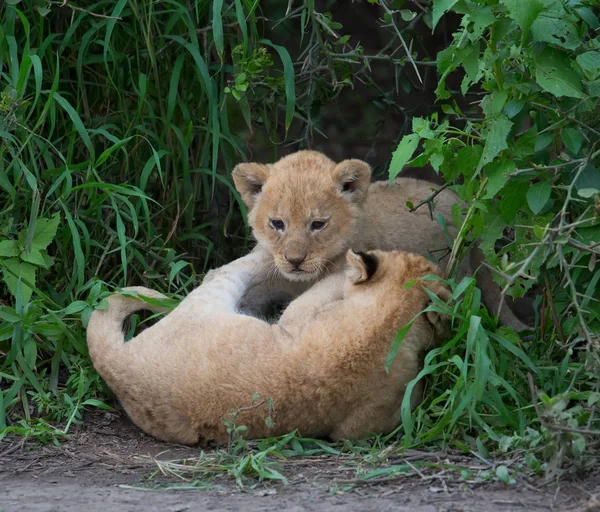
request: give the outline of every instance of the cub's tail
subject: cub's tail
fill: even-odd
[[[164,311],[166,308],[150,304],[132,297],[128,297],[118,294],[114,294],[108,298],[108,308],[103,310],[95,310],[92,314],[87,327],[87,341],[90,355],[95,368],[104,376],[104,371],[109,371],[114,361],[118,360],[125,346],[122,325],[123,321],[131,314],[140,310],[150,310],[156,313]],[[162,293],[143,287],[129,287],[122,290],[135,292],[144,297],[155,299],[161,299],[166,298]]]

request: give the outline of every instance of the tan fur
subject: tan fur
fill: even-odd
[[[364,257],[349,252],[346,275],[342,272],[325,278],[290,305],[276,326],[237,312],[236,305],[247,284],[266,261],[266,254],[256,251],[211,273],[211,278],[194,291],[172,312],[125,344],[121,324],[128,314],[140,309],[156,309],[138,300],[118,295],[110,296],[108,309],[94,311],[86,331],[93,364],[116,394],[134,422],[145,431],[161,439],[191,444],[211,440],[223,443],[228,439],[223,420],[230,418],[231,411],[250,406],[255,392],[263,399],[273,399],[274,409],[271,414],[275,427],[266,426],[266,404],[243,411],[237,416],[236,423],[248,426],[250,438],[278,435],[297,429],[305,436],[356,438],[368,433],[388,433],[400,423],[399,411],[406,386],[419,372],[422,354],[428,346],[448,334],[448,320],[436,314],[422,315],[415,320],[387,374],[383,368],[395,334],[430,301],[422,286],[426,286],[447,301],[450,292],[438,282],[418,282],[407,290],[403,284],[431,273],[440,274],[440,269],[420,256],[403,253],[373,251],[369,256],[377,259],[377,270],[369,279]],[[143,295],[160,298],[159,293],[143,288],[133,288]],[[421,398],[418,386],[410,400],[414,406]]]
[[[411,178],[399,178],[392,183],[380,182],[370,183],[371,170],[367,163],[357,160],[347,160],[337,164],[321,153],[313,151],[300,151],[283,158],[274,164],[240,164],[234,169],[233,180],[249,209],[249,222],[259,246],[269,251],[273,255],[274,266],[257,275],[244,300],[246,310],[255,314],[264,309],[266,299],[281,300],[296,296],[322,276],[338,268],[348,247],[360,251],[377,249],[408,251],[435,258],[442,266],[448,262],[450,244],[440,224],[431,218],[428,208],[424,206],[411,213],[405,203],[409,201],[415,204],[428,197],[438,186],[428,182]],[[453,192],[447,189],[436,195],[434,217],[440,212],[445,219],[450,236],[455,237],[458,231],[453,221],[452,206],[461,199]],[[486,268],[481,267],[477,274],[485,305],[495,314],[500,304],[500,291]],[[465,259],[460,266],[458,279],[471,274],[481,263],[481,251],[474,248],[471,260]],[[519,331],[528,328],[504,305],[499,320]],[[310,229],[312,221],[327,219],[327,227],[315,232]],[[284,232],[277,231],[269,224],[274,218],[285,223]],[[297,261],[304,258],[296,272],[288,260]]]

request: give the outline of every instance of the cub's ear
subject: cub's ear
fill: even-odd
[[[257,163],[240,163],[233,168],[232,175],[235,186],[249,210],[252,208],[255,202],[256,197],[260,192],[270,173],[270,166]]]
[[[333,173],[334,180],[339,183],[340,191],[351,199],[351,201],[361,205],[366,198],[371,176],[371,168],[366,162],[356,159],[349,159],[341,162],[335,166]]]
[[[432,326],[435,334],[438,339],[445,339],[450,333],[450,319],[448,316],[435,311],[427,311],[425,315],[427,319]],[[450,288],[441,282],[437,281],[428,281],[425,286],[432,291],[444,302],[448,303],[451,298]]]
[[[362,283],[369,280],[375,273],[377,271],[378,263],[377,257],[370,253],[360,252],[355,252],[351,249],[346,252],[346,257],[348,265],[346,271],[346,275],[349,281],[355,284]]]

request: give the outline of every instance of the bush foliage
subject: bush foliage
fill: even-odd
[[[483,309],[473,278],[451,283],[454,293],[455,338],[428,354],[421,377],[429,376],[428,398],[412,417],[403,406],[403,446],[447,446],[485,456],[499,451],[527,452],[527,466],[535,471],[588,464],[594,452],[587,443],[600,426],[595,409],[600,397],[600,294],[598,285],[600,160],[600,44],[598,15],[591,0],[414,0],[368,0],[390,41],[380,53],[369,56],[334,17],[313,2],[272,2],[268,19],[258,1],[106,1],[84,6],[46,0],[7,0],[0,19],[0,267],[2,271],[0,319],[0,437],[10,432],[54,440],[81,419],[84,406],[108,408],[106,391],[89,363],[83,331],[93,307],[105,307],[105,294],[125,284],[144,284],[175,295],[184,294],[199,283],[196,275],[245,251],[248,234],[243,222],[245,210],[229,180],[233,164],[247,158],[249,140],[276,156],[277,144],[288,142],[304,147],[318,128],[319,110],[360,80],[378,87],[369,65],[380,60],[394,67],[397,76],[416,75],[431,63],[420,60],[408,37],[416,25],[432,30],[449,11],[461,18],[450,44],[436,56],[438,82],[433,116],[413,118],[391,160],[389,174],[392,179],[405,167],[431,165],[461,197],[467,205],[454,211],[460,233],[451,250],[454,263],[460,260],[465,248],[479,241],[497,282],[509,296],[536,296],[536,327],[523,338],[496,324],[494,313]],[[462,75],[460,90],[453,90],[449,80]],[[428,206],[435,216],[434,193]]]

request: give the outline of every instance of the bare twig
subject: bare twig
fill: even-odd
[[[411,52],[403,37],[401,32],[398,28],[394,21],[393,17],[394,11],[390,10],[385,1],[386,0],[381,0],[380,4],[384,9],[391,19],[391,23],[406,53],[407,57],[411,63],[414,70],[421,84],[424,84],[417,66],[411,54]]]
[[[360,485],[364,486],[384,484],[408,478],[415,475],[399,475],[394,477],[384,478],[363,479],[343,480],[336,480],[336,483],[340,484],[351,485]],[[419,472],[415,473],[421,476],[422,480],[434,480],[442,477],[449,470],[445,469],[433,475],[428,475],[426,476]]]
[[[450,185],[450,182],[446,182],[443,186],[436,190],[429,196],[425,199],[421,201],[410,209],[409,212],[413,212],[425,204],[428,204],[430,212],[431,217],[433,220],[433,212],[431,204],[433,199]]]
[[[57,5],[62,8],[67,7],[74,11],[82,12],[90,15],[97,18],[116,20],[122,20],[122,18],[117,16],[110,16],[96,13],[77,6],[71,5],[68,0],[60,1],[54,1],[52,0],[48,2],[53,5]]]

